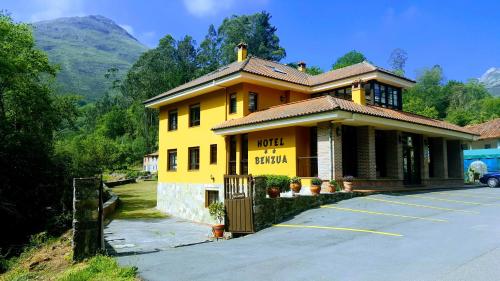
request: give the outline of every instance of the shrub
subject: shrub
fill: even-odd
[[[295,176],[296,177],[293,177],[290,179],[290,183],[295,184],[301,184],[301,180],[300,178]]]
[[[290,190],[290,179],[288,176],[284,175],[265,175],[266,183],[266,188],[275,187],[279,188],[280,192],[285,192]]]
[[[221,224],[223,219],[224,219],[225,213],[225,208],[223,203],[221,202],[214,202],[209,205],[209,212],[211,216]]]
[[[316,177],[312,179],[311,182],[312,185],[317,185],[321,186],[322,184],[322,180],[320,178]]]

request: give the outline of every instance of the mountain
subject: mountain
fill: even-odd
[[[484,84],[490,93],[495,96],[499,96],[500,98],[500,68],[495,67],[491,67],[493,68],[488,69],[479,79],[480,82],[484,83]]]
[[[56,86],[57,92],[62,94],[71,93],[84,96],[87,101],[94,101],[104,94],[111,84],[104,76],[109,68],[119,68],[118,77],[122,78],[130,67],[147,48],[121,27],[111,20],[102,16],[92,15],[90,16],[61,18],[33,23],[34,34],[37,46],[47,52],[51,62],[60,65],[60,71],[57,77],[58,82]]]

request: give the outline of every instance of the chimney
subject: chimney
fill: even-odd
[[[301,62],[298,62],[297,66],[298,70],[302,72],[306,72],[306,63],[303,61],[299,61]]]
[[[247,44],[243,42],[242,42],[237,45],[238,52],[237,53],[237,58],[238,62],[240,62],[246,60],[247,56]]]
[[[356,80],[352,83],[352,98],[353,102],[362,105],[366,105],[366,99],[364,86],[364,82],[360,79]]]

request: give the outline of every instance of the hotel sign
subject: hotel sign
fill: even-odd
[[[283,164],[287,164],[288,162],[286,155],[281,155],[277,153],[277,148],[283,147],[285,144],[283,138],[267,138],[263,139],[257,139],[257,148],[264,148],[264,154],[266,155],[260,156],[255,156],[255,165],[268,165]]]

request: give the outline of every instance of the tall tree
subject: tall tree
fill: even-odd
[[[446,84],[443,89],[449,102],[449,106],[446,111],[446,119],[451,122],[460,125],[465,125],[482,121],[481,118],[482,100],[492,97],[487,91],[482,84],[479,83],[475,78],[464,83],[455,81],[451,81]]]
[[[366,57],[361,53],[355,50],[353,50],[349,52],[338,58],[332,66],[332,70],[341,68],[355,64],[362,62],[366,60]]]
[[[449,102],[443,89],[444,79],[442,68],[438,65],[428,69],[424,69],[418,77],[416,85],[406,90],[403,95],[403,110],[434,118],[446,118],[446,110],[449,104]]]
[[[46,54],[36,48],[30,25],[16,23],[7,15],[0,13],[0,168],[0,215],[4,229],[10,230],[0,234],[0,248],[5,249],[5,244],[15,239],[19,241],[34,231],[40,231],[44,226],[48,208],[60,209],[61,196],[64,192],[64,165],[60,166],[53,154],[54,132],[61,126],[63,117],[71,115],[72,109],[67,107],[72,103],[53,95],[50,84],[56,73],[56,68],[51,65]]]
[[[403,97],[403,106],[405,111],[411,112],[433,118],[445,119],[450,122],[462,126],[474,123],[480,123],[500,116],[500,111],[496,107],[500,102],[489,94],[482,84],[474,79],[470,80],[465,83],[458,81],[445,81],[442,68],[437,65],[428,69],[424,69],[417,79],[416,85],[409,89],[405,90]]]
[[[197,76],[200,76],[215,70],[220,66],[221,60],[220,49],[221,41],[214,26],[215,25],[210,24],[208,32],[201,44],[199,49],[197,58],[198,64]]]
[[[279,43],[280,40],[276,34],[277,28],[270,23],[271,15],[267,12],[262,12],[251,15],[244,15],[225,18],[218,30],[218,36],[221,41],[221,64],[224,65],[232,62],[236,60],[235,49],[240,42],[244,42],[248,44],[248,53],[268,60],[279,61],[286,56],[285,50]]]
[[[396,74],[402,76],[405,74],[404,68],[406,64],[407,58],[408,60],[408,55],[406,51],[400,48],[395,48],[391,53],[388,61],[392,68],[392,71]]]
[[[130,109],[140,121],[135,122],[140,126],[137,129],[144,138],[149,152],[153,152],[157,148],[158,120],[158,114],[157,110],[145,109],[142,103],[143,101],[191,80],[196,77],[198,64],[197,53],[195,43],[190,36],[185,36],[182,40],[176,41],[172,36],[168,35],[160,40],[159,46],[144,53],[132,67],[127,74],[126,78],[123,83],[122,92],[131,109]]]

